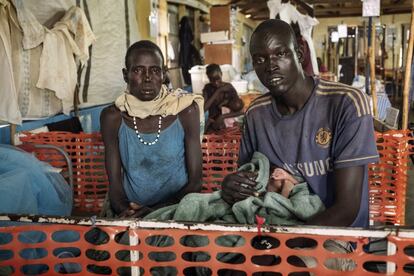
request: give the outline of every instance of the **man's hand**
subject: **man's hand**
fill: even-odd
[[[129,205],[129,207],[119,214],[119,217],[122,218],[140,218],[145,216],[151,212],[153,210],[152,209],[145,206],[142,206],[136,203],[132,202],[130,202]]]
[[[237,172],[239,173],[230,174],[225,177],[222,184],[222,196],[223,200],[227,202],[228,204],[232,205],[237,202],[245,199],[250,196],[256,196],[257,194],[255,187],[257,184],[252,178],[251,172]]]

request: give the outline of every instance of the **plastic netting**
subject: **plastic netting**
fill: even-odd
[[[20,221],[31,222],[27,226],[0,227],[0,275],[59,275],[63,274],[82,275],[290,275],[414,275],[414,230],[399,229],[365,230],[346,228],[288,227],[264,227],[259,233],[256,226],[249,226],[156,222],[126,220],[122,221],[108,221],[68,220],[38,217],[29,219],[19,217]],[[226,241],[237,239],[241,241],[237,247],[230,247]],[[1,217],[1,223],[10,218]]]
[[[408,179],[407,173],[408,169],[409,155],[413,152],[413,147],[409,142],[412,138],[409,131],[395,130],[382,133],[376,133],[378,150],[380,155],[380,163],[369,165],[369,186],[370,218],[372,222],[376,222],[400,225],[405,225],[405,213],[406,191]],[[99,213],[108,188],[108,182],[104,165],[104,149],[100,134],[76,134],[63,132],[49,132],[23,137],[22,142],[40,144],[52,144],[64,148],[71,158],[73,164],[75,209],[88,212]],[[203,165],[203,192],[210,192],[220,189],[223,178],[228,174],[237,170],[237,162],[241,136],[239,128],[233,128],[222,133],[205,135],[202,143]]]
[[[406,194],[408,179],[409,157],[413,152],[414,147],[409,141],[414,139],[410,134],[410,130],[393,130],[382,133],[376,133],[377,141],[377,146],[380,157],[380,163],[369,165],[369,184],[370,212],[370,219],[375,222],[399,225],[405,225],[405,216]]]
[[[74,212],[100,213],[109,185],[105,169],[104,158],[104,147],[100,133],[95,133],[91,134],[81,133],[77,134],[68,132],[46,132],[22,137],[21,141],[25,143],[42,144],[51,144],[60,147],[66,151],[72,161],[73,171],[74,205]]]

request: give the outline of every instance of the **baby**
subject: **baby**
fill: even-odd
[[[279,168],[275,166],[270,166],[269,178],[266,187],[266,191],[260,192],[255,192],[253,195],[257,197],[262,196],[267,192],[273,192],[278,193],[287,198],[289,198],[290,193],[296,184],[300,183],[300,181],[290,174],[283,169]],[[254,182],[258,175],[258,171],[246,171],[244,175]],[[249,195],[243,194],[247,196]]]
[[[270,171],[271,173],[269,179],[269,180],[266,191],[269,192],[274,192],[278,193],[287,198],[288,198],[291,191],[295,185],[299,183],[300,182],[291,175],[281,168],[273,167]]]

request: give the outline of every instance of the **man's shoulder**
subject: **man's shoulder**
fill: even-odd
[[[269,92],[265,94],[260,96],[254,100],[252,102],[246,112],[246,116],[247,115],[250,113],[254,113],[258,111],[262,108],[267,108],[265,107],[271,106],[272,101],[272,97],[270,93],[271,92]]]
[[[329,81],[320,79],[316,88],[316,96],[327,99],[331,102],[335,102],[340,103],[345,101],[345,102],[349,103],[349,106],[353,106],[357,113],[358,117],[366,115],[371,115],[371,110],[368,99],[365,93],[360,90],[356,88],[342,83]]]

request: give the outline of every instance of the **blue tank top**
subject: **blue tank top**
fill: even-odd
[[[185,157],[184,130],[178,118],[174,122],[160,133],[159,141],[155,144],[150,146],[144,144],[140,142],[134,130],[130,128],[122,121],[118,132],[120,153],[123,169],[123,186],[128,199],[141,205],[150,206],[166,200],[172,196],[182,188],[188,181],[188,177],[186,168]],[[156,138],[156,133],[140,134],[144,141],[152,141]]]

